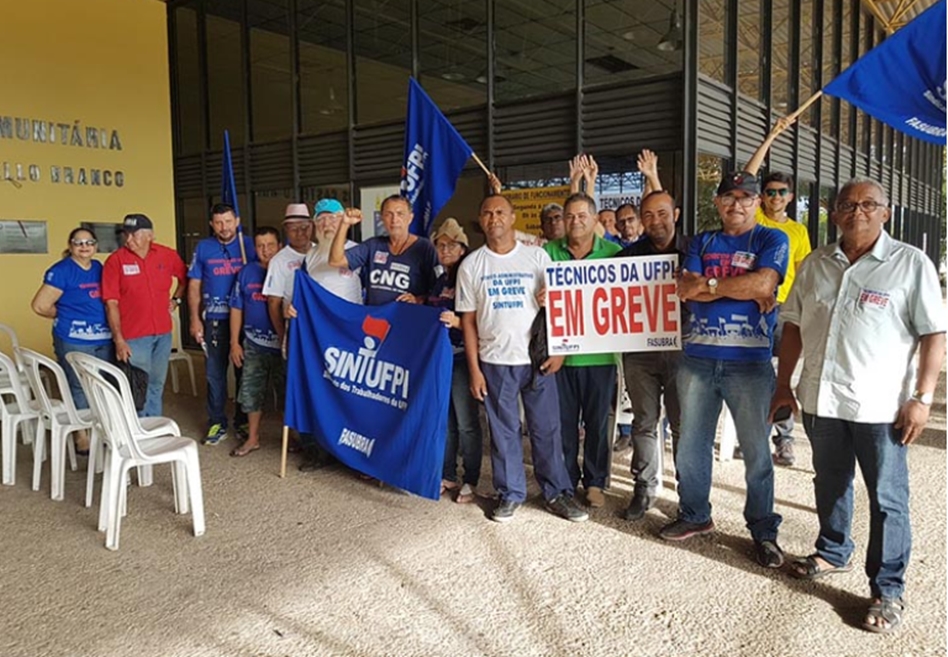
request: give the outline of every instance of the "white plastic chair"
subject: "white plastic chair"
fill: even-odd
[[[130,418],[135,416],[134,404],[127,381],[119,370],[84,354],[75,354],[70,361],[84,381],[85,389],[92,393],[90,399],[95,416],[102,428],[105,442],[111,448],[107,451],[98,529],[106,531],[106,548],[118,550],[121,520],[126,508],[127,484],[128,471],[135,466],[171,463],[176,513],[187,514],[191,508],[194,536],[202,536],[205,531],[204,505],[197,444],[193,439],[177,436],[139,440],[135,435]],[[104,377],[105,372],[119,382],[121,393]]]
[[[65,372],[57,362],[33,350],[17,347],[16,351],[24,365],[35,399],[39,404],[41,412],[40,422],[36,428],[34,451],[38,449],[41,455],[45,450],[45,429],[50,430],[50,474],[51,480],[50,495],[52,500],[61,501],[64,497],[65,457],[68,451],[71,470],[75,471],[77,467],[73,433],[86,430],[90,435],[90,444],[93,431],[92,411],[87,409],[80,411],[76,408]],[[55,400],[43,384],[42,375],[44,371],[51,372],[59,391],[59,398]],[[33,490],[38,490],[40,485],[42,459],[34,459]],[[89,464],[89,477],[94,476],[94,459],[90,453]]]
[[[197,396],[197,390],[192,356],[183,349],[181,340],[180,321],[178,312],[173,312],[172,317],[173,322],[171,354],[168,363],[173,392],[177,394],[179,390],[179,386],[178,373],[176,364],[180,362],[186,363],[190,378],[193,396]]]
[[[26,375],[26,367],[17,351],[20,347],[18,337],[14,329],[9,325],[0,323],[0,332],[6,333],[11,343],[11,350],[21,382],[24,387],[29,387],[30,385]],[[43,373],[43,382],[48,389],[51,385],[47,375]],[[0,377],[0,386],[4,385],[6,374]]]
[[[31,399],[28,389],[22,383],[14,360],[0,351],[0,422],[2,426],[0,430],[0,454],[2,454],[2,485],[15,485],[16,453],[16,439],[18,428],[22,433],[25,442],[32,442],[31,423],[40,421],[40,414],[39,404]],[[34,448],[34,458],[38,455]]]
[[[127,420],[136,438],[142,440],[172,436],[180,436],[180,427],[173,419],[166,417],[138,417],[134,409]],[[80,370],[76,360],[86,360],[93,366],[113,377],[120,387],[120,395],[132,399],[131,389],[127,379],[117,367],[94,357],[76,352],[66,353],[66,359],[79,376]],[[102,432],[96,432],[90,437],[89,458],[90,467],[86,490],[85,507],[91,507],[94,499],[94,480],[92,468],[94,463],[96,472],[103,472],[102,449]],[[140,486],[148,486],[152,484],[151,466],[143,465],[138,468],[138,481]],[[87,382],[80,376],[80,382],[88,399],[92,391],[87,388]]]

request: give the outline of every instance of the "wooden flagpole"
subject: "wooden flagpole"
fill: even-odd
[[[285,479],[286,471],[289,436],[289,426],[284,424],[283,428],[282,439],[281,460],[280,477]]]
[[[792,123],[795,120],[818,99],[822,96],[822,90],[818,91],[810,97],[791,114],[785,118]]]

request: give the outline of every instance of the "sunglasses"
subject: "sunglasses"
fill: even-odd
[[[790,192],[790,190],[786,188],[782,188],[780,189],[765,189],[764,192],[768,197],[773,198],[779,195],[781,197],[787,196]]]
[[[96,246],[98,240],[92,239],[74,239],[70,241],[72,245],[77,247],[90,246]]]

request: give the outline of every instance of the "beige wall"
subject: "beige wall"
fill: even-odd
[[[70,230],[83,222],[120,222],[127,212],[142,212],[153,218],[158,242],[175,247],[171,128],[165,4],[157,0],[33,0],[4,3],[0,32],[0,59],[3,63],[0,96],[0,220],[47,221],[48,245],[46,254],[0,254],[0,322],[13,325],[25,346],[51,353],[50,321],[34,315],[28,306],[46,268],[58,259]],[[55,143],[23,140],[3,134],[2,117],[33,119],[70,125],[68,144],[61,144],[57,127]],[[122,149],[86,147],[86,128],[104,128],[109,136],[116,130]],[[80,167],[91,184],[92,169],[112,172],[113,185],[78,184]],[[53,183],[50,173],[52,167],[73,167],[74,184]],[[27,179],[16,185],[3,179],[5,162],[14,178],[19,163]],[[72,145],[72,126],[78,125],[83,146]],[[38,181],[29,180],[29,165],[37,166]],[[122,172],[123,186],[117,186],[115,172]]]

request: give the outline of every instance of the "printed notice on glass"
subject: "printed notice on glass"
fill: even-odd
[[[0,220],[0,254],[44,254],[48,253],[47,222],[43,221]]]

